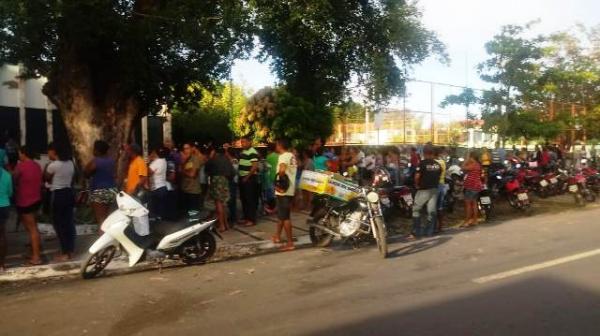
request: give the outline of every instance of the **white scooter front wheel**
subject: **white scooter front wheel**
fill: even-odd
[[[116,251],[116,247],[114,245],[110,245],[94,253],[89,255],[87,259],[83,262],[81,266],[80,273],[83,279],[90,279],[95,277],[103,271],[113,258]]]

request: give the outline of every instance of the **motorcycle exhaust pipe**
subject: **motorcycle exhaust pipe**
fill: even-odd
[[[338,233],[337,233],[326,227],[322,225],[318,224],[310,224],[311,226],[319,229],[325,231],[325,232],[334,236],[337,238],[341,238],[342,236]]]

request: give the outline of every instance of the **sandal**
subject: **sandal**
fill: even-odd
[[[287,246],[287,245],[279,249],[282,252],[286,252],[295,250],[295,246],[291,245],[293,246]]]
[[[28,267],[39,266],[43,264],[44,263],[40,260],[36,262],[31,261],[33,260],[29,260],[25,262],[24,261],[23,266]]]
[[[271,240],[274,244],[280,244],[281,242],[280,238],[276,237],[277,236],[273,236],[272,235]]]

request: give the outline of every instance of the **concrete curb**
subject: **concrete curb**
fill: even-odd
[[[7,269],[5,273],[0,274],[0,283],[11,283],[30,280],[40,280],[53,278],[72,277],[79,275],[81,260],[59,263],[53,263],[37,266],[17,267]],[[280,246],[268,240],[230,244],[224,243],[218,239],[218,247],[215,254],[208,263],[212,263],[238,259],[277,252],[279,251]],[[121,256],[114,259],[108,266],[105,273],[112,275],[133,273],[149,269],[154,269],[158,270],[158,265],[154,262],[142,262],[132,268],[128,267],[127,256]],[[298,236],[295,245],[297,249],[313,246],[308,235],[302,236]],[[177,260],[164,260],[162,267],[164,268],[182,265],[184,264]]]

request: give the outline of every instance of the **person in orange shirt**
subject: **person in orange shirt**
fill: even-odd
[[[127,148],[127,154],[129,158],[129,164],[125,192],[132,195],[141,188],[146,188],[147,184],[148,170],[147,166],[142,156],[142,150],[140,146],[136,144],[130,144]]]

